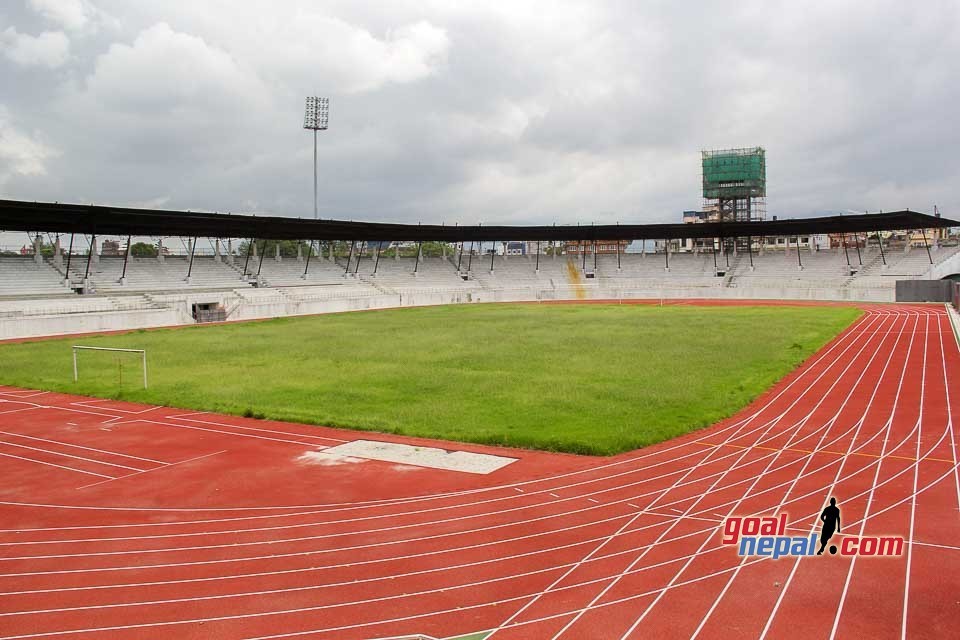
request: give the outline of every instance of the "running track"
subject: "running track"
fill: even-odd
[[[960,626],[960,492],[956,427],[960,402],[960,352],[943,307],[872,305],[860,320],[763,397],[729,420],[683,438],[605,460],[508,450],[518,461],[486,477],[360,460],[321,461],[313,452],[368,434],[214,415],[0,387],[0,638],[380,638],[417,633],[445,637],[487,629],[497,640],[543,638],[955,638]],[[829,495],[839,498],[845,535],[902,535],[908,542],[901,558],[744,559],[720,543],[720,524],[729,515],[788,515],[792,535],[811,534]]]

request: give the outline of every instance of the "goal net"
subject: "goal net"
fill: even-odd
[[[79,382],[82,364],[82,370],[85,380],[94,379],[103,383],[114,383],[123,388],[125,383],[138,382],[141,377],[144,390],[148,387],[146,350],[134,349],[99,347],[75,345],[72,348],[74,382]]]

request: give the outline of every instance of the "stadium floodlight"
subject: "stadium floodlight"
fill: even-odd
[[[322,130],[327,130],[328,126],[329,106],[329,99],[314,96],[306,97],[306,105],[304,123],[304,129],[312,130],[314,139],[314,219],[318,219],[317,190],[317,131]]]

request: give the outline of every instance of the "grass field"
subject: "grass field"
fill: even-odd
[[[731,416],[849,325],[860,313],[858,309],[826,307],[771,307],[462,305],[280,319],[258,322],[0,345],[0,384],[284,420],[456,440],[594,454],[610,454],[661,441]],[[79,383],[72,382],[71,344],[147,349],[151,388],[143,390],[136,358],[82,351]]]

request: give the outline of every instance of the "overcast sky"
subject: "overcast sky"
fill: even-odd
[[[330,97],[330,130],[319,133],[320,216],[359,220],[483,223],[678,222],[683,209],[700,209],[700,149],[760,145],[767,149],[768,213],[786,216],[903,208],[960,216],[960,3],[887,1],[559,2],[428,0],[386,2],[282,0],[3,0],[0,4],[0,198],[312,216],[312,137],[302,126],[305,95]]]

